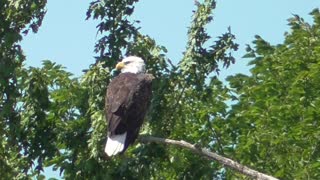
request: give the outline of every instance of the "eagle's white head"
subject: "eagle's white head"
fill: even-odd
[[[121,73],[126,73],[126,72],[138,74],[139,73],[144,73],[145,71],[145,64],[143,59],[139,57],[134,56],[130,56],[123,59],[123,60],[116,65],[116,69],[119,70],[121,70]]]

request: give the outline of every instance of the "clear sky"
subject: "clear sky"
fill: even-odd
[[[38,33],[29,35],[25,37],[21,44],[27,57],[26,66],[40,66],[42,60],[48,59],[64,66],[76,76],[82,75],[82,70],[88,68],[89,64],[94,63],[94,54],[93,50],[96,39],[96,27],[97,23],[91,20],[85,21],[85,14],[89,4],[87,1],[75,0],[48,0],[47,13]],[[228,26],[231,26],[232,31],[236,36],[236,42],[240,44],[239,51],[234,53],[237,62],[228,69],[221,72],[220,77],[224,78],[228,75],[239,73],[248,73],[247,60],[241,58],[244,54],[245,44],[250,44],[256,34],[261,36],[272,44],[277,44],[282,42],[284,38],[283,33],[288,31],[287,20],[294,14],[298,14],[311,23],[311,17],[307,14],[315,8],[320,7],[320,0],[263,0],[218,0],[217,7],[214,12],[214,21],[208,27],[209,34],[213,37],[217,37],[226,31]],[[134,19],[140,20],[141,31],[155,39],[160,45],[164,45],[168,50],[168,57],[176,63],[180,60],[185,49],[187,38],[187,29],[190,24],[192,12],[195,8],[193,0],[160,0],[162,1],[141,0],[137,5],[134,15]],[[58,174],[49,170],[45,172],[48,177],[58,177]]]

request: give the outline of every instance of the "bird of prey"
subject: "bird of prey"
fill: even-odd
[[[117,70],[121,71],[121,73],[113,79],[108,86],[105,101],[105,113],[108,124],[108,136],[105,148],[105,153],[110,156],[125,152],[129,145],[133,144],[138,135],[151,100],[152,92],[152,80],[154,77],[150,74],[145,74],[145,63],[143,59],[135,56],[131,56],[124,59],[115,66]]]

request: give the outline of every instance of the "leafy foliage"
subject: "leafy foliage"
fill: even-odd
[[[281,179],[317,179],[320,177],[319,170],[319,109],[319,64],[320,56],[319,22],[320,14],[318,8],[311,13],[314,19],[314,25],[307,24],[301,17],[296,15],[288,21],[292,31],[286,34],[284,44],[273,46],[258,36],[254,42],[255,46],[253,49],[249,47],[247,57],[251,57],[254,59],[249,63],[254,66],[251,70],[252,76],[238,75],[229,78],[229,81],[235,93],[239,95],[237,104],[233,106],[230,114],[231,128],[237,136],[234,142],[237,146],[233,155],[243,163],[254,167],[261,171],[273,174]]]
[[[90,6],[87,12],[87,20],[91,17],[94,19],[99,19],[102,21],[97,25],[98,31],[101,34],[105,32],[107,33],[100,38],[95,46],[95,52],[100,54],[100,56],[96,58],[96,62],[105,61],[109,67],[113,67],[118,60],[122,58],[122,51],[127,49],[128,43],[137,33],[137,28],[133,26],[135,22],[131,23],[128,19],[134,10],[134,3],[139,0],[123,0],[125,1],[113,0],[108,1],[106,0],[97,0],[90,3]]]
[[[21,77],[20,74],[23,62],[25,58],[18,43],[22,38],[21,34],[22,30],[26,34],[31,28],[35,33],[41,24],[45,12],[44,7],[47,2],[42,0],[34,1],[27,1],[1,1],[0,4],[0,160],[1,177],[5,179],[22,178],[27,177],[21,172],[27,172],[34,159],[32,155],[23,153],[23,148],[22,141],[26,141],[25,137],[21,134],[22,128],[20,125],[23,120],[20,113],[21,93],[20,85],[18,82]]]
[[[46,1],[0,1],[0,8],[0,168],[1,176],[6,179],[29,179],[35,176],[40,179],[45,178],[41,173],[44,167],[52,166],[63,174],[64,179],[153,179],[185,179],[242,178],[242,176],[230,170],[226,170],[218,163],[209,161],[188,151],[157,144],[136,144],[128,149],[124,156],[107,158],[103,151],[106,139],[106,123],[104,115],[104,97],[107,86],[110,81],[110,72],[118,60],[127,55],[138,55],[147,61],[147,71],[155,75],[152,104],[141,133],[151,134],[155,136],[185,140],[240,161],[244,164],[284,179],[302,179],[306,177],[313,179],[319,178],[319,129],[317,125],[319,101],[319,69],[320,43],[319,39],[320,15],[319,10],[313,10],[314,24],[310,25],[297,16],[289,20],[291,32],[287,34],[285,42],[274,47],[257,35],[253,49],[248,45],[246,57],[254,59],[249,63],[253,66],[250,76],[239,74],[228,78],[230,89],[215,76],[220,70],[219,64],[227,68],[235,60],[230,53],[238,48],[230,29],[215,40],[206,32],[206,25],[213,20],[212,13],[217,3],[213,0],[207,0],[197,3],[188,33],[188,41],[184,55],[178,64],[174,64],[166,56],[167,48],[157,44],[151,37],[139,33],[138,21],[130,20],[135,4],[139,0],[100,0],[92,1],[87,12],[87,19],[93,18],[99,21],[98,28],[99,39],[95,46],[96,60],[81,77],[75,78],[62,67],[48,60],[44,61],[41,68],[23,67],[24,56],[18,42],[30,29],[36,32],[44,16]],[[230,100],[234,100],[234,105],[229,105]]]

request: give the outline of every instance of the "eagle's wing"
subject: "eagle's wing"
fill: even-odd
[[[108,137],[105,149],[106,155],[111,156],[123,152],[128,148],[128,146],[134,142],[138,135],[140,127],[142,126],[143,120],[149,106],[151,98],[152,92],[151,81],[152,83],[153,76],[149,74],[140,74],[126,73],[122,73],[112,80],[107,89],[106,100],[106,117],[108,121]]]
[[[105,102],[106,107],[105,109],[106,113],[106,117],[108,121],[108,134],[114,134],[117,127],[123,119],[123,115],[125,114],[125,102],[127,102],[129,97],[130,92],[130,88],[131,90],[133,84],[129,80],[133,78],[130,76],[124,76],[122,73],[115,78],[111,81],[108,87],[106,97],[106,104]],[[122,126],[124,125],[123,123]]]
[[[108,121],[108,134],[111,135],[117,134],[121,134],[127,131],[127,126],[128,124],[127,119],[130,113],[134,107],[137,112],[144,115],[146,113],[140,112],[140,108],[136,109],[136,105],[133,104],[134,99],[136,103],[140,104],[147,103],[149,104],[149,102],[144,102],[146,98],[136,98],[142,94],[149,94],[148,97],[149,97],[148,101],[150,101],[151,93],[151,78],[149,83],[145,81],[148,81],[148,76],[144,75],[140,75],[129,73],[122,73],[112,80],[108,87],[106,97],[106,117]],[[146,92],[145,87],[146,85],[150,86],[150,92]],[[141,102],[136,102],[141,99]]]

